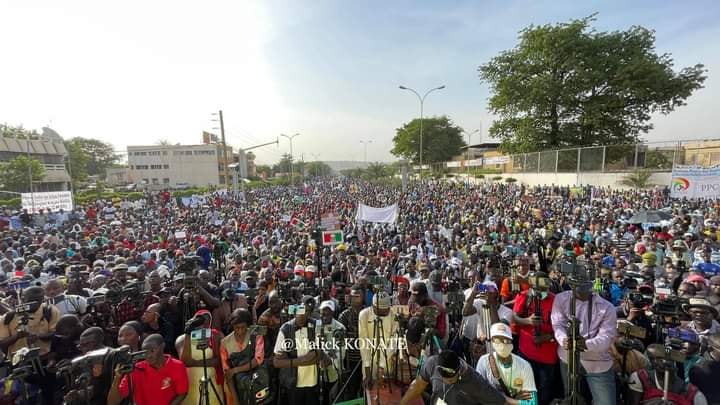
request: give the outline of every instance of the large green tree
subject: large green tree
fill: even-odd
[[[106,169],[114,166],[119,161],[119,156],[115,154],[113,146],[111,144],[95,139],[78,137],[74,137],[66,141],[66,148],[69,149],[71,159],[73,159],[73,155],[72,151],[76,151],[75,158],[83,158],[77,161],[71,160],[72,171],[76,170],[76,166],[83,167],[83,160],[85,160],[84,165],[87,175],[96,175],[104,178],[106,173]]]
[[[655,36],[652,30],[636,26],[623,31],[599,32],[591,27],[594,15],[586,18],[553,25],[531,26],[520,32],[519,43],[514,49],[504,51],[479,68],[480,80],[490,85],[492,93],[489,103],[489,110],[498,117],[490,128],[490,135],[502,140],[502,148],[509,152],[522,152],[567,147],[625,143],[638,141],[639,135],[653,128],[650,119],[653,113],[669,114],[676,107],[684,105],[687,99],[694,91],[703,87],[706,70],[702,64],[684,68],[676,72],[673,68],[673,60],[669,54],[658,54],[655,49]]]
[[[327,176],[331,174],[332,170],[329,165],[323,162],[319,161],[314,161],[310,162],[305,162],[305,169],[309,177]]]
[[[28,165],[32,174],[32,179],[33,183],[41,181],[45,175],[45,169],[43,165],[39,160],[28,157],[24,155],[20,155],[4,164],[0,165],[0,176],[2,179],[2,189],[17,192],[29,192],[29,175]]]
[[[446,116],[423,118],[423,164],[446,161],[459,154],[461,147],[466,145],[462,136],[463,129],[456,125]],[[393,139],[394,148],[390,151],[394,155],[407,159],[413,162],[419,162],[420,130],[420,119],[414,119],[410,122],[405,124],[400,128],[396,129],[396,134]]]
[[[18,126],[12,126],[6,123],[2,123],[4,124],[0,124],[0,136],[9,138],[26,139],[39,139],[39,133],[35,130],[31,130],[25,129],[22,125]]]

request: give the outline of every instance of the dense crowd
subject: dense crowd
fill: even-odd
[[[176,200],[168,191],[148,192],[139,201],[100,201],[65,212],[16,213],[12,221],[0,221],[0,347],[5,357],[0,388],[0,404],[282,404],[330,404],[365,397],[366,403],[441,404],[550,404],[554,399],[578,396],[593,404],[639,404],[666,399],[677,404],[720,404],[720,387],[712,382],[720,373],[720,207],[713,201],[672,201],[666,189],[628,191],[594,187],[528,187],[517,184],[486,183],[474,185],[441,181],[413,182],[404,192],[399,185],[370,183],[349,179],[327,179],[294,187],[269,187],[252,190],[241,200],[219,193]],[[369,223],[356,219],[358,202],[378,208],[398,204],[399,216],[395,223]],[[322,218],[332,213],[344,235],[340,244],[324,245],[318,232]]]

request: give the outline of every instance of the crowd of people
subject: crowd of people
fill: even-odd
[[[575,188],[493,183],[475,185],[442,181],[411,182],[405,190],[395,183],[370,183],[350,178],[328,178],[300,186],[255,188],[240,199],[218,193],[184,200],[173,198],[169,191],[146,192],[140,201],[100,201],[65,212],[21,212],[16,221],[0,223],[0,347],[4,355],[0,404],[282,404],[331,404],[363,398],[370,404],[548,404],[557,398],[580,397],[593,404],[638,404],[665,399],[677,404],[720,404],[720,387],[712,382],[720,373],[720,207],[713,201],[672,201],[667,190],[630,191],[588,186]],[[369,223],[355,218],[359,202],[376,208],[398,204],[399,217],[395,223]],[[319,232],[322,217],[329,213],[339,220],[344,240],[325,246]],[[640,215],[658,222],[637,221]]]

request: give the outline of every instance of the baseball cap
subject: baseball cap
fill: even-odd
[[[328,308],[332,311],[335,312],[335,303],[331,300],[327,300],[322,302],[319,308],[321,310],[324,308]]]
[[[490,335],[491,338],[496,337],[504,337],[508,339],[512,339],[511,331],[509,326],[503,323],[496,323],[491,326]]]

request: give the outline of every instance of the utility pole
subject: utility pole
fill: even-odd
[[[419,137],[419,154],[420,176],[422,179],[423,153],[423,130],[424,108],[424,103],[425,99],[431,92],[444,89],[445,85],[440,86],[429,90],[422,96],[415,90],[402,85],[398,88],[409,91],[415,94],[419,100],[420,106],[420,114]]]
[[[368,144],[372,143],[372,140],[368,140],[366,141],[360,140],[360,144],[361,142],[364,146],[364,162],[367,167],[367,150]]]
[[[294,163],[293,146],[293,138],[294,138],[300,135],[299,133],[295,133],[297,134],[289,135],[282,134],[280,135],[288,139],[290,144],[290,186],[294,185],[293,172]]]
[[[27,134],[27,150],[28,170],[28,174],[29,190],[31,198],[31,213],[34,213],[35,208],[34,195],[33,185],[32,164],[31,160],[30,147],[31,143],[29,134]]]
[[[224,163],[224,181],[226,190],[229,190],[229,184],[228,180],[229,172],[229,164],[228,160],[227,151],[226,141],[224,127],[223,113],[220,109],[218,113],[221,133],[221,142],[223,150],[222,151]]]

